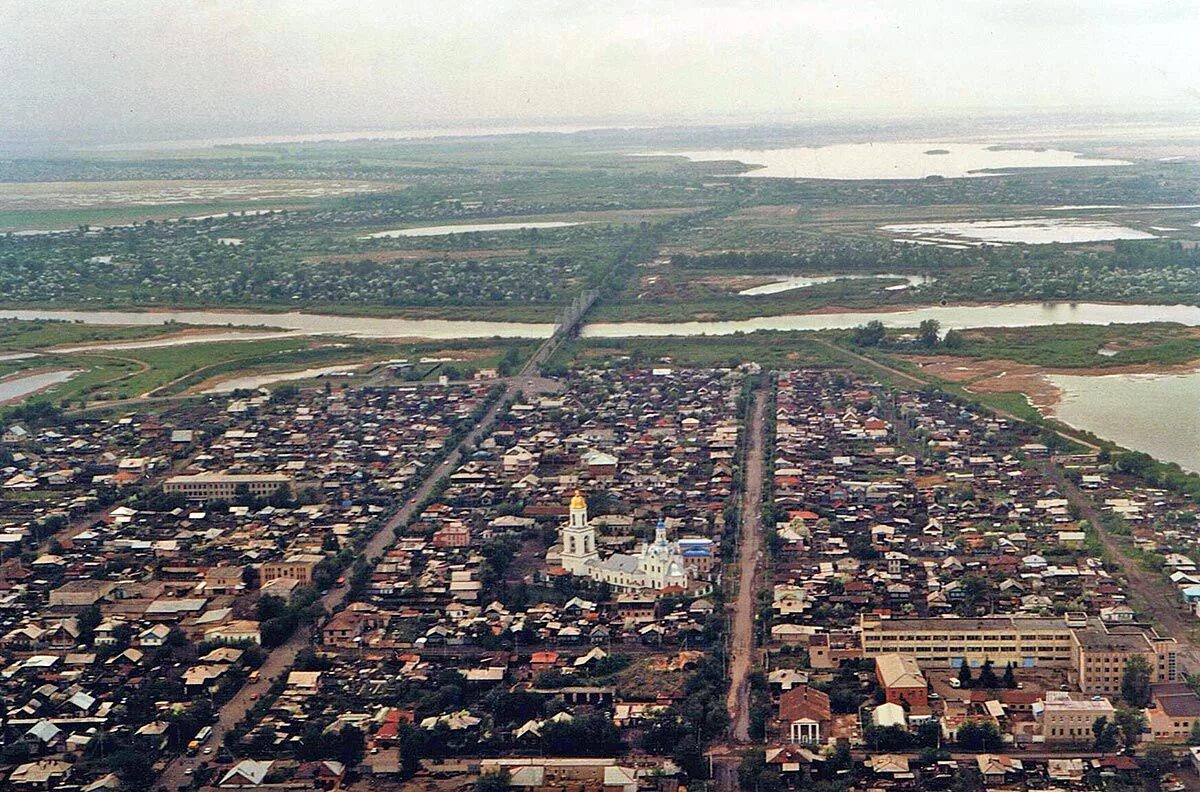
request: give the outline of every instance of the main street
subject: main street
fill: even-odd
[[[765,417],[767,394],[764,389],[754,391],[751,413],[746,429],[746,451],[740,509],[737,599],[734,604],[730,645],[730,686],[727,701],[731,722],[731,736],[734,743],[745,744],[749,742],[750,676],[755,657],[755,629],[757,593],[760,587],[759,576],[762,558],[762,539],[763,531],[761,509],[764,477]]]

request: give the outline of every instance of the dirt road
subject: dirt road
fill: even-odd
[[[761,512],[764,472],[764,433],[767,393],[760,389],[755,394],[747,431],[747,447],[743,488],[741,496],[739,537],[738,586],[732,622],[730,680],[727,706],[730,714],[733,743],[749,743],[749,676],[754,663],[755,643],[754,639],[756,595],[759,588],[759,570],[762,557],[762,542],[763,530]]]
[[[1160,634],[1172,636],[1178,641],[1177,657],[1179,675],[1200,671],[1200,646],[1192,636],[1197,625],[1195,618],[1183,607],[1174,585],[1159,572],[1142,568],[1136,559],[1129,556],[1117,538],[1103,530],[1100,510],[1092,499],[1064,475],[1058,466],[1048,462],[1043,467],[1044,472],[1054,481],[1065,498],[1096,528],[1098,536],[1111,557],[1119,563],[1128,582],[1126,588],[1136,610],[1151,617],[1158,626]]]

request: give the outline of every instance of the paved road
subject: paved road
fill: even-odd
[[[548,339],[525,364],[516,376],[500,382],[505,390],[458,445],[445,458],[440,464],[428,472],[423,482],[404,504],[368,541],[362,551],[362,556],[369,559],[378,558],[395,541],[398,531],[413,515],[417,506],[431,493],[441,480],[453,472],[461,461],[464,446],[475,446],[483,435],[490,430],[502,407],[520,391],[529,396],[559,390],[558,383],[538,376],[538,366],[552,355],[569,331]],[[245,685],[221,708],[211,736],[205,745],[215,752],[223,743],[226,733],[242,720],[260,696],[265,695],[274,680],[289,671],[299,653],[316,639],[315,632],[302,627],[295,632],[288,641],[270,652],[259,670],[260,682]],[[186,789],[191,782],[186,770],[210,758],[204,755],[193,757],[180,755],[165,767],[156,786],[163,786],[170,790]],[[319,600],[327,612],[341,607],[349,597],[349,587],[331,589]]]
[[[749,742],[749,677],[754,661],[754,643],[755,615],[761,558],[762,530],[761,503],[764,475],[764,428],[767,393],[759,389],[755,394],[747,434],[745,472],[740,510],[738,577],[737,597],[734,606],[731,643],[730,686],[727,701],[731,721],[732,739],[735,743],[745,744]]]

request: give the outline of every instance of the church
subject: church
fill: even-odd
[[[557,550],[560,566],[570,574],[606,583],[619,593],[632,592],[647,589],[659,591],[669,587],[687,588],[689,581],[684,555],[677,541],[668,541],[664,521],[660,519],[653,542],[644,544],[637,554],[616,553],[601,558],[596,546],[596,532],[589,522],[586,498],[577,491],[570,503],[568,522],[560,528],[560,542],[547,554],[550,558]]]

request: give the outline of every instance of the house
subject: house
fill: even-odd
[[[787,741],[793,744],[806,745],[820,745],[827,739],[832,721],[832,712],[828,695],[808,685],[799,685],[781,695],[779,700],[778,717],[782,727],[786,729]]]
[[[270,760],[257,760],[245,759],[240,761],[228,770],[221,778],[218,786],[222,788],[231,788],[236,789],[257,787],[263,784],[274,763]]]
[[[1023,773],[1024,768],[1021,760],[1007,755],[987,754],[982,754],[976,757],[977,768],[987,788],[999,786]]]
[[[871,755],[866,762],[866,766],[876,775],[896,781],[906,781],[915,779],[915,775],[910,769],[908,757],[901,755],[883,754]]]
[[[19,765],[8,778],[8,783],[13,789],[32,790],[55,790],[65,783],[72,773],[72,765],[64,761],[48,759],[44,759]]]
[[[25,442],[31,438],[31,434],[26,428],[19,424],[14,424],[5,429],[0,438],[0,442],[7,444],[17,444]]]

